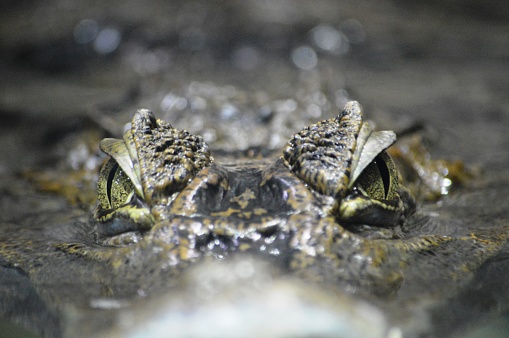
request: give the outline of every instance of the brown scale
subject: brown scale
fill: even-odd
[[[283,157],[288,167],[300,178],[307,183],[314,189],[327,196],[342,198],[346,192],[350,176],[350,167],[357,140],[362,124],[362,117],[359,105],[354,102],[347,104],[339,116],[307,127],[292,137],[283,151]]]
[[[131,129],[134,137],[140,165],[141,177],[146,201],[151,201],[155,195],[160,199],[181,190],[199,171],[210,164],[211,158],[207,145],[200,136],[190,135],[187,131],[183,131],[173,128],[169,123],[155,118],[152,112],[145,110],[140,110],[133,119]]]

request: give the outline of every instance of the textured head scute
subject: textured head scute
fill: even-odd
[[[211,158],[208,146],[200,136],[193,135],[185,130],[176,129],[166,122],[155,118],[152,112],[140,109],[133,119],[131,131],[133,135],[138,156],[145,198],[149,202],[155,198],[165,198],[180,190],[202,169],[210,164]]]
[[[324,195],[341,198],[346,191],[349,183],[352,158],[357,143],[357,139],[362,125],[362,114],[359,104],[355,101],[350,101],[344,108],[337,117],[323,121],[305,128],[290,139],[283,152],[283,158],[288,167],[302,180],[315,190]]]

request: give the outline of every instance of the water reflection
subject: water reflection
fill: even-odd
[[[93,43],[94,49],[97,53],[102,54],[109,54],[115,51],[119,47],[121,40],[121,34],[117,28],[108,27],[101,30],[98,34]]]
[[[331,26],[322,24],[315,27],[310,31],[310,33],[313,43],[319,48],[330,53],[339,55],[344,54],[349,51],[348,41],[344,35],[338,30]]]
[[[87,44],[92,42],[97,36],[99,32],[99,27],[98,23],[94,20],[88,19],[84,19],[77,24],[74,29],[74,37],[77,43],[82,44]]]
[[[117,28],[111,27],[105,27],[101,28],[97,21],[89,19],[82,19],[74,28],[73,35],[76,43],[85,45],[91,43],[95,52],[102,55],[109,54],[117,50],[121,42],[121,33]]]
[[[296,48],[292,51],[291,55],[291,59],[295,66],[303,70],[311,70],[317,66],[318,62],[318,58],[316,53],[313,48],[304,45]]]
[[[477,100],[478,106],[486,105],[500,113],[503,120],[504,110],[496,105],[503,103],[503,95],[494,100],[490,99],[493,87],[503,94],[504,72],[498,67],[493,81],[483,69],[490,69],[487,63],[475,70],[468,79],[463,77],[471,52],[466,41],[484,42],[478,50],[490,56],[492,45],[497,46],[498,56],[504,55],[497,40],[498,29],[489,30],[494,37],[479,35],[470,27],[467,35],[451,23],[452,35],[440,36],[434,46],[425,45],[441,31],[435,31],[427,41],[425,21],[408,26],[407,10],[382,12],[378,17],[375,10],[367,8],[354,12],[347,2],[340,2],[356,14],[354,18],[346,19],[337,10],[337,2],[313,3],[307,13],[303,2],[265,0],[240,2],[220,7],[205,1],[148,3],[133,9],[118,3],[118,13],[99,6],[76,5],[75,11],[70,2],[64,14],[50,11],[51,6],[30,2],[16,8],[24,10],[22,14],[4,21],[7,29],[2,30],[2,45],[5,55],[24,67],[23,58],[44,59],[76,59],[73,70],[84,66],[78,56],[115,54],[121,48],[121,57],[111,63],[87,68],[86,76],[71,84],[65,78],[73,72],[49,79],[37,76],[31,89],[21,85],[15,94],[10,88],[20,77],[8,77],[1,103],[2,111],[17,116],[44,116],[44,120],[59,120],[65,117],[50,114],[53,106],[64,107],[58,111],[81,116],[98,102],[116,110],[134,111],[133,105],[156,102],[152,108],[160,109],[180,124],[187,123],[210,143],[219,140],[230,146],[244,148],[264,141],[271,147],[280,147],[288,138],[281,136],[299,128],[295,125],[307,118],[318,119],[328,117],[353,96],[367,98],[378,105],[385,100],[385,109],[398,105],[394,97],[408,105],[425,111],[434,97],[446,102],[442,110],[434,113],[441,124],[448,119],[445,113],[451,106],[467,117],[470,103]],[[57,320],[41,307],[43,303],[36,292],[20,283],[0,290],[12,292],[1,296],[2,312],[11,311],[29,326],[51,330],[59,330]],[[439,93],[428,91],[438,81],[422,68],[429,64],[427,57],[438,51],[444,59],[452,56],[464,59],[447,83],[438,89]],[[139,82],[150,83],[140,97],[132,98],[127,95],[108,99],[102,84],[110,81],[110,87],[138,86]],[[253,86],[227,86],[232,77],[245,71],[251,75],[265,72],[268,78],[276,73],[277,84],[257,82],[243,75],[236,77]],[[458,87],[458,93],[470,92],[462,90],[471,82],[476,83],[472,88],[487,88],[478,95],[463,95],[460,100],[451,100],[450,87]],[[32,139],[2,137],[9,148],[18,151],[18,145],[28,143],[33,152],[41,150]],[[401,46],[416,48],[423,64],[408,64],[404,54],[397,52]],[[393,68],[390,74],[370,73],[368,68],[384,62],[400,66]],[[392,20],[380,21],[398,29],[383,31],[373,29],[372,17]],[[429,79],[424,85],[414,92],[408,90],[405,79]],[[465,148],[464,153],[476,161],[479,154],[463,145],[446,144],[454,149]],[[134,82],[123,83],[122,72],[134,70]],[[65,86],[80,94],[77,100],[62,103],[63,98],[71,96]],[[501,146],[487,136],[487,149],[495,149],[502,155]],[[475,208],[486,197],[481,190],[478,197],[467,203]],[[9,20],[17,22],[11,31],[13,43],[6,39]],[[487,204],[483,206],[483,217],[490,218],[494,207]],[[302,74],[301,78],[280,71],[283,66]],[[157,76],[171,78],[172,84],[157,82]],[[448,191],[450,182],[445,181],[441,188],[444,193]],[[356,59],[358,48],[362,48],[364,59]],[[69,49],[80,47],[76,53],[67,53],[62,46]],[[231,129],[242,130],[238,138],[231,134]],[[35,27],[29,34],[22,31],[28,25]],[[406,27],[424,35],[414,35],[405,31]],[[222,121],[219,127],[209,124],[214,119]],[[249,133],[260,124],[258,133],[251,137]],[[23,72],[23,77],[31,77],[28,66]],[[499,194],[503,184],[489,192]],[[506,167],[503,158],[498,160],[502,169]],[[225,67],[226,71],[215,73],[219,66]],[[51,222],[53,216],[48,213],[44,217]],[[24,106],[15,105],[24,101],[31,103]],[[485,118],[480,112],[475,118],[479,120]],[[498,57],[490,60],[495,68]],[[10,168],[9,160],[0,164]],[[476,19],[472,14],[465,22]],[[372,79],[381,86],[371,85]],[[487,20],[481,27],[490,26]],[[84,158],[80,151],[76,158]],[[56,131],[60,125],[51,125]],[[127,60],[128,68],[121,64]],[[32,14],[29,3],[34,6]],[[6,274],[0,277],[5,282]]]

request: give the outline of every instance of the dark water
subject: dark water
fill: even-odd
[[[465,4],[460,1],[433,2],[371,1],[262,1],[110,1],[85,4],[78,1],[61,2],[7,1],[0,4],[0,174],[0,232],[3,238],[37,238],[33,247],[43,250],[49,242],[68,239],[72,235],[60,230],[71,222],[85,222],[87,213],[55,196],[38,192],[18,174],[26,168],[55,168],[55,172],[86,165],[87,151],[77,146],[84,130],[103,128],[117,136],[138,107],[147,107],[176,126],[204,136],[212,147],[231,150],[259,146],[275,149],[285,144],[287,137],[309,123],[333,116],[348,99],[357,99],[380,128],[403,130],[416,122],[424,125],[432,156],[460,160],[480,171],[474,182],[436,204],[423,206],[441,220],[468,228],[508,226],[509,162],[507,128],[509,124],[509,12],[502,4],[476,1]],[[167,309],[164,303],[119,298],[108,303],[107,292],[99,288],[93,300],[76,294],[76,286],[64,287],[83,272],[68,270],[55,291],[49,276],[61,276],[66,257],[54,257],[55,266],[36,273],[12,266],[13,257],[0,257],[0,311],[8,328],[12,322],[46,336],[77,336],[84,332],[91,335],[136,334],[149,314],[169,313],[168,327],[182,315],[182,308]],[[509,297],[507,249],[481,267],[464,288],[440,301],[408,297],[404,309],[410,312],[408,323],[402,324],[397,310],[385,318],[377,306],[371,311],[358,310],[358,317],[367,316],[366,322],[341,328],[345,335],[367,334],[362,325],[380,325],[374,336],[446,336],[506,329]],[[270,283],[273,292],[259,297],[274,300],[274,294],[283,294],[285,301],[305,292],[323,313],[319,318],[342,314],[345,327],[350,319],[340,309],[361,307],[353,295],[338,295],[339,310],[328,303],[316,289],[290,284],[281,289]],[[267,335],[306,333],[296,324],[286,327],[282,320],[268,323]],[[199,315],[185,317],[189,326],[210,325],[218,320],[205,307]],[[250,318],[249,308],[233,318],[240,323],[236,331],[261,335],[241,317]],[[302,314],[306,328],[313,322],[309,309],[297,303],[295,318]],[[210,303],[217,313],[231,315],[231,311],[216,299]],[[278,280],[270,268],[260,267],[261,275]],[[253,289],[265,284],[244,281],[241,273],[236,278]],[[179,300],[185,305],[193,292],[181,285],[185,297]],[[308,331],[335,336],[338,329]],[[255,313],[261,309],[251,297],[247,302]],[[123,294],[137,291],[126,286]],[[172,331],[177,336],[191,332]],[[223,267],[212,267],[220,275]],[[144,319],[130,321],[134,315]]]

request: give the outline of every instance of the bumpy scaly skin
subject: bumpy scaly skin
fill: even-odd
[[[295,174],[314,189],[325,195],[339,198],[343,198],[347,191],[350,176],[352,157],[357,143],[357,139],[362,125],[362,117],[360,109],[356,102],[349,102],[338,117],[310,125],[292,137],[283,151],[283,156],[286,163]]]
[[[356,149],[366,144],[366,139],[360,139],[361,130],[365,127],[359,105],[351,101],[337,117],[307,127],[291,138],[279,159],[249,160],[222,165],[220,159],[213,161],[207,146],[200,137],[178,130],[146,110],[140,110],[133,119],[131,129],[124,138],[125,146],[129,151],[135,173],[138,169],[143,193],[139,192],[126,205],[110,211],[109,223],[118,212],[122,222],[134,222],[134,231],[140,215],[151,214],[154,220],[149,231],[130,240],[118,235],[103,243],[125,246],[92,248],[84,244],[62,244],[59,249],[111,264],[116,274],[128,276],[133,268],[137,271],[159,264],[180,268],[203,257],[222,257],[237,251],[241,251],[278,257],[281,263],[306,278],[341,282],[381,292],[389,292],[400,285],[405,266],[430,253],[462,256],[461,246],[476,258],[459,268],[470,269],[497,251],[507,238],[506,233],[454,237],[430,235],[402,238],[399,228],[386,229],[385,236],[374,239],[365,238],[361,232],[353,233],[343,227],[340,213],[342,202],[347,203],[350,213],[347,219],[359,221],[376,220],[371,209],[392,224],[377,224],[392,227],[398,226],[403,211],[410,212],[414,202],[404,205],[397,192],[397,172],[392,162],[383,149],[375,161],[384,161],[389,176],[382,180],[379,164],[369,164],[358,179],[358,186],[350,182]],[[101,189],[108,188],[107,180],[103,179]],[[100,196],[105,200],[111,192],[105,191]],[[362,205],[356,210],[357,200]],[[138,229],[146,229],[146,224]],[[97,219],[99,224],[105,220]]]
[[[155,119],[154,115],[146,110],[140,110],[133,119],[131,129],[134,139],[139,161],[142,185],[146,201],[158,200],[159,203],[168,204],[168,197],[182,189],[199,171],[210,164],[211,158],[208,148],[200,136],[191,135],[186,131],[178,130],[165,121]]]

